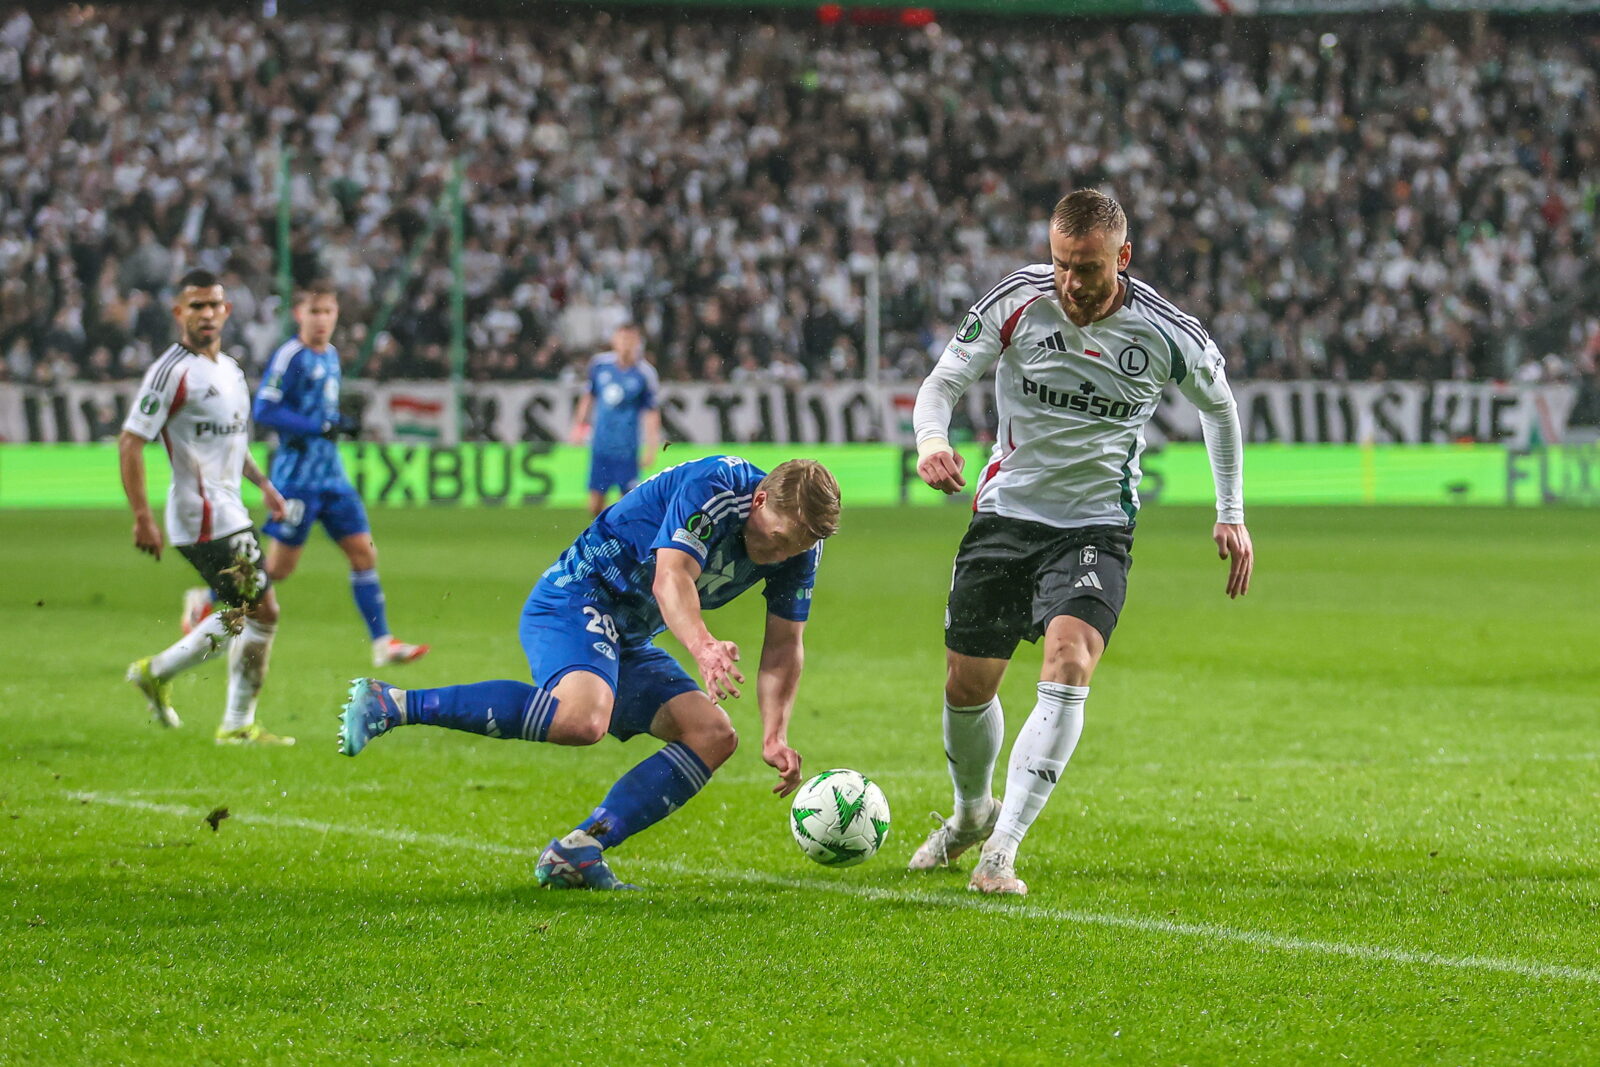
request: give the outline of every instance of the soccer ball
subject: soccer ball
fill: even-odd
[[[795,794],[791,810],[791,831],[801,850],[816,862],[829,867],[847,867],[863,862],[876,852],[887,836],[890,824],[890,810],[881,788],[863,775],[850,769],[834,769],[822,773],[807,781]]]

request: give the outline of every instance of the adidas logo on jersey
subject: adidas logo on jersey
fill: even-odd
[[[1053,352],[1064,353],[1068,351],[1063,334],[1060,331],[1056,331],[1039,343],[1037,347]]]
[[[1073,583],[1073,588],[1090,588],[1103,590],[1104,588],[1096,572],[1090,571],[1081,576],[1078,580]]]

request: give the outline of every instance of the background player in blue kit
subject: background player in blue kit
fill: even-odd
[[[269,538],[265,569],[273,582],[281,582],[294,572],[311,529],[319,522],[349,558],[352,596],[370,632],[374,666],[411,662],[427,653],[429,646],[407,644],[392,637],[387,620],[385,600],[376,568],[376,551],[364,505],[346,475],[335,443],[340,434],[356,435],[359,423],[340,412],[341,371],[338,350],[330,343],[340,311],[333,287],[319,283],[298,292],[293,308],[298,333],[274,352],[253,403],[254,422],[277,431],[278,445],[270,466],[270,477],[287,501],[286,514],[262,528]],[[191,590],[185,601],[186,631],[204,611],[204,590]]]
[[[534,871],[540,884],[560,888],[628,889],[610,871],[602,852],[663,818],[692,799],[737,747],[733,726],[717,701],[739,696],[738,646],[712,636],[701,616],[762,581],[768,610],[756,687],[763,728],[762,758],[780,773],[775,792],[785,796],[799,785],[801,758],[787,743],[787,728],[802,669],[802,639],[823,540],[838,530],[839,486],[827,469],[813,460],[790,460],[767,474],[736,456],[714,456],[672,467],[647,480],[594,521],[540,578],[524,606],[520,634],[534,684],[505,680],[407,692],[375,679],[356,679],[341,717],[340,752],[353,757],[373,738],[401,725],[429,724],[500,738],[590,746],[609,733],[622,740],[645,732],[668,743],[618,780],[586,820],[545,849]],[[694,658],[705,686],[701,689],[652,637],[669,628]]]
[[[594,356],[589,365],[587,386],[573,417],[573,443],[581,443],[587,433],[591,441],[591,461],[588,487],[590,514],[598,517],[613,486],[625,495],[637,485],[640,471],[653,465],[660,442],[660,417],[657,405],[658,378],[655,368],[642,359],[642,333],[635,323],[625,322],[614,331],[611,350]],[[641,435],[645,441],[642,459],[640,453]]]

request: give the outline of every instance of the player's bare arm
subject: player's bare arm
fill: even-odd
[[[738,646],[733,642],[716,639],[706,626],[701,611],[696,582],[702,569],[698,561],[688,553],[664,547],[656,552],[656,572],[652,590],[667,628],[694,657],[707,692],[717,701],[741,696],[738,686],[746,680],[736,664],[740,657]]]
[[[142,453],[148,441],[137,434],[124,430],[118,437],[119,465],[122,485],[134,517],[133,538],[136,549],[160,559],[163,544],[161,532],[155,521],[148,502],[146,472]]]
[[[592,395],[585,391],[580,398],[572,420],[569,436],[570,443],[577,445],[582,445],[588,440],[590,429],[590,419],[592,414],[593,402]]]
[[[1247,527],[1242,523],[1235,524],[1218,522],[1214,527],[1212,537],[1218,548],[1219,558],[1230,561],[1226,592],[1230,600],[1247,594],[1253,569],[1253,545]]]
[[[763,727],[762,757],[764,761],[778,771],[781,780],[772,790],[780,796],[788,796],[801,782],[801,756],[788,744],[787,731],[803,668],[804,652],[802,636],[805,623],[788,620],[768,613],[757,680],[757,695]]]
[[[244,478],[260,489],[264,503],[273,519],[282,520],[288,511],[286,501],[256,464],[253,458],[247,453],[244,460],[242,471]]]

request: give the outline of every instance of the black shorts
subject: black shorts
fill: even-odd
[[[243,530],[204,542],[176,547],[192,565],[224,606],[254,606],[264,598],[271,583],[262,565],[263,553],[255,529],[249,526]]]
[[[1064,614],[1084,620],[1109,642],[1125,599],[1133,538],[1133,527],[1111,526],[1061,529],[1026,520],[979,512],[973,519],[957,553],[946,615],[946,648],[973,657],[1009,659],[1020,640],[1037,641],[1053,619]]]

